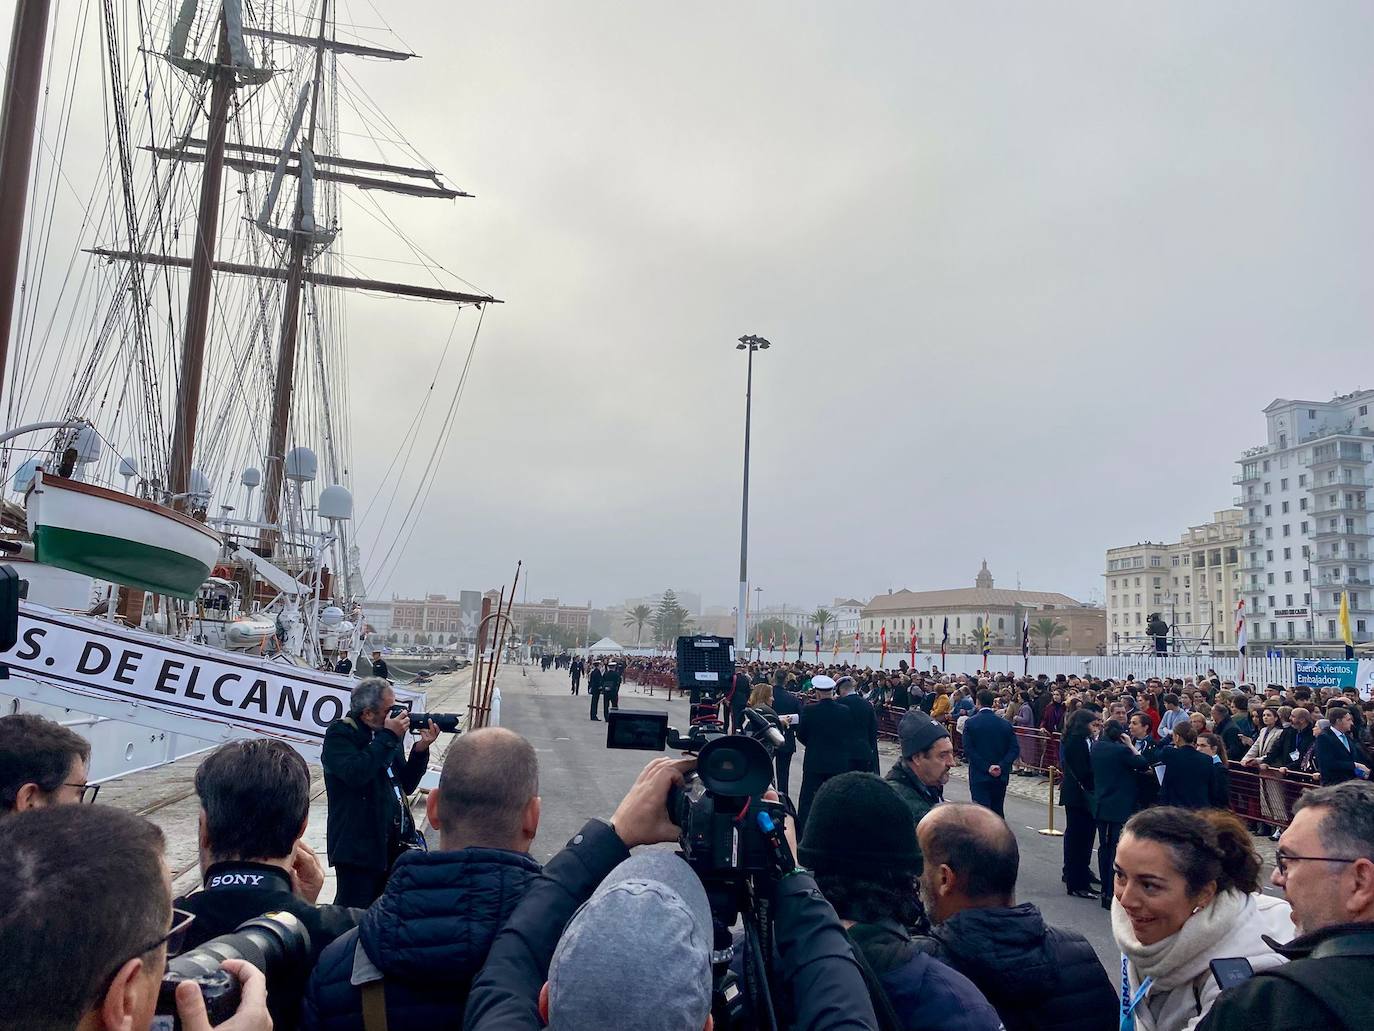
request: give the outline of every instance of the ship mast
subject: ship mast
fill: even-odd
[[[42,80],[42,70],[51,0],[19,0],[15,10],[2,110],[0,114],[0,392],[2,396],[13,319],[23,237],[24,220]]]
[[[284,476],[284,462],[289,423],[299,329],[299,310],[307,251],[311,237],[305,230],[304,190],[298,190],[295,211],[280,343],[274,383],[273,403],[265,464],[264,507],[262,545],[269,550],[275,544]],[[301,150],[313,150],[316,131],[319,94],[322,81],[328,0],[322,0],[315,52],[315,65],[306,140]]]
[[[220,212],[226,133],[230,100],[237,81],[231,65],[227,22],[221,14],[218,50],[214,68],[201,189],[192,259],[169,471],[169,489],[174,507],[186,508],[200,403],[206,340],[212,288],[212,276]]]

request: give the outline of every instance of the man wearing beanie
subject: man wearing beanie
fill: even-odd
[[[853,771],[830,779],[816,797],[798,852],[798,860],[813,871],[817,885],[834,907],[876,978],[869,984],[874,1010],[886,1016],[883,1025],[923,1031],[1000,1031],[1002,1025],[997,1013],[968,978],[923,952],[906,929],[921,917],[915,876],[920,859],[914,826],[903,803],[885,782],[874,774]]]
[[[946,729],[918,710],[910,710],[902,719],[898,727],[901,755],[884,778],[908,809],[914,827],[936,805],[943,801],[943,790],[955,761],[952,742]],[[924,866],[919,847],[916,854],[916,871],[919,876]]]

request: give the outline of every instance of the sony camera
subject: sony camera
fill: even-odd
[[[168,960],[159,993],[153,1028],[157,1031],[169,1031],[180,1027],[175,998],[177,985],[184,981],[194,982],[200,987],[211,1027],[232,1017],[240,1003],[240,985],[237,979],[221,968],[225,959],[243,959],[262,971],[267,978],[269,987],[285,979],[296,978],[303,982],[310,972],[312,949],[309,933],[296,916],[287,912],[272,912],[245,922],[235,932],[209,940],[197,947]]]
[[[418,713],[410,711],[410,729],[412,733],[418,733],[426,728],[432,723],[437,726],[439,730],[448,733],[460,733],[461,716],[456,714],[434,713]],[[388,717],[395,717],[409,710],[409,705],[397,703],[389,710]]]

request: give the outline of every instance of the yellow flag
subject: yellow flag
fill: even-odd
[[[1339,626],[1343,641],[1347,649],[1348,658],[1353,648],[1353,639],[1350,622],[1348,600],[1348,592],[1342,592],[1339,610]]]

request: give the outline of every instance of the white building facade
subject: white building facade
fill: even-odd
[[[1241,472],[1233,479],[1241,492],[1234,503],[1242,509],[1241,592],[1245,599],[1251,644],[1333,646],[1339,643],[1338,612],[1342,593],[1348,591],[1352,632],[1357,642],[1369,642],[1374,610],[1370,558],[1371,527],[1366,500],[1374,479],[1374,389],[1340,396],[1328,402],[1277,399],[1265,409],[1268,442],[1245,451],[1238,460]]]

